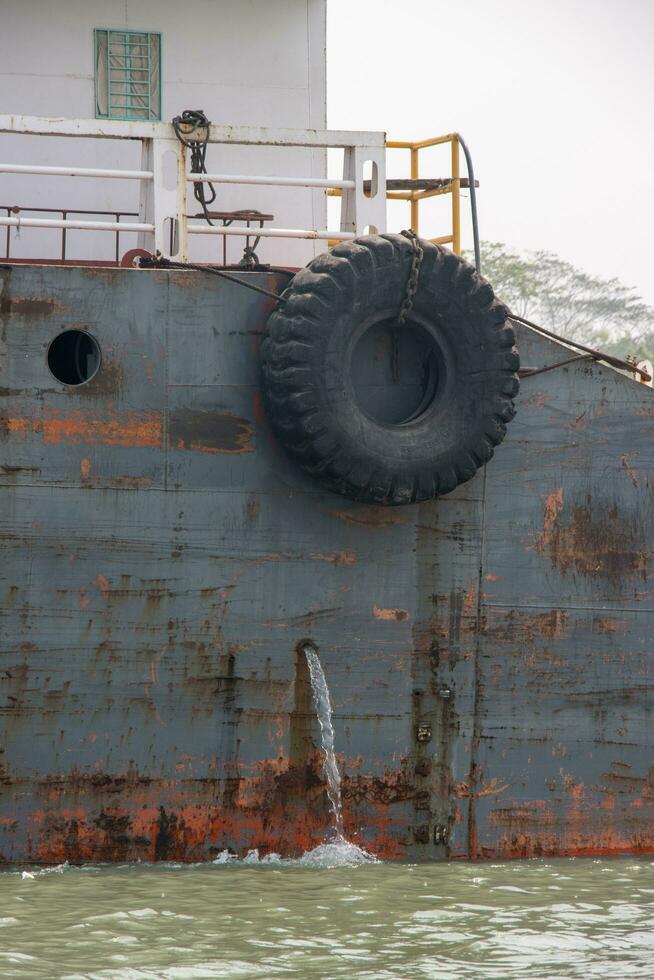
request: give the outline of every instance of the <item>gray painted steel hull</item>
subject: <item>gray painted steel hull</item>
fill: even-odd
[[[9,266],[0,268],[2,558],[2,659],[0,663],[0,853],[4,861],[205,859],[224,848],[297,853],[323,838],[329,826],[316,723],[300,641],[310,637],[318,648],[332,694],[347,835],[384,857],[434,858],[654,852],[654,762],[651,749],[653,587],[651,543],[653,538],[652,391],[605,367],[583,361],[524,381],[508,436],[486,469],[446,498],[403,508],[369,507],[324,492],[280,452],[262,409],[258,385],[258,348],[271,300],[201,273]],[[46,366],[46,347],[62,328],[75,325],[92,332],[102,346],[103,364],[95,380],[74,390],[55,383]],[[559,346],[521,329],[519,343],[523,365],[539,366],[567,356]],[[251,274],[259,284],[280,288],[285,275]]]

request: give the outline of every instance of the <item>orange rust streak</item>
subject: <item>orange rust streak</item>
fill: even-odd
[[[26,418],[9,418],[4,421],[3,426],[9,433],[26,434],[31,430],[32,426],[31,420]]]
[[[162,434],[163,428],[161,415],[153,412],[128,413],[123,417],[110,420],[91,419],[84,417],[80,412],[67,417],[43,419],[40,423],[44,443],[102,444],[129,447],[161,447],[163,443]]]
[[[638,479],[638,472],[634,467],[630,465],[630,456],[639,456],[640,452],[635,452],[633,453],[626,453],[622,454],[621,459],[622,466],[629,475],[633,483],[634,487],[638,488],[639,484]]]
[[[326,511],[329,515],[335,517],[349,525],[368,527],[374,529],[378,529],[402,524],[406,522],[405,518],[390,508],[381,506],[360,506],[355,509]]]
[[[73,444],[96,444],[129,447],[163,447],[163,427],[162,416],[155,412],[133,412],[107,419],[92,418],[80,411],[71,414],[33,419],[21,418],[10,418],[5,422],[8,432],[25,436],[30,432],[41,434],[44,444],[58,444],[66,442]]]
[[[239,448],[231,449],[208,444],[208,443],[196,440],[192,440],[186,441],[182,439],[178,439],[176,443],[176,448],[183,450],[209,453],[216,454],[242,454],[255,452],[255,447],[249,444],[249,440],[253,437],[254,433],[252,429],[248,432],[244,431],[235,438]]]
[[[353,565],[356,561],[356,553],[351,550],[345,550],[338,552],[329,554],[313,553],[310,554],[310,558],[317,561],[321,561],[336,565]]]
[[[373,615],[376,619],[386,621],[404,622],[410,618],[410,613],[403,609],[384,608],[373,605]]]
[[[544,508],[544,517],[542,539],[542,545],[547,544],[551,535],[557,524],[557,522],[563,508],[564,496],[563,489],[559,488],[551,493],[546,498]]]

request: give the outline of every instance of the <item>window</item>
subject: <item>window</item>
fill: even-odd
[[[97,118],[132,120],[159,120],[161,116],[161,71],[160,67],[161,37],[158,33],[96,29],[94,33],[95,41],[95,97]]]

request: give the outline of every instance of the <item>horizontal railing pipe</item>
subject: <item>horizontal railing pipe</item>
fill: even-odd
[[[202,182],[259,185],[321,188],[355,189],[356,185],[354,180],[327,179],[323,178],[264,176],[228,174],[203,174],[187,173],[187,180],[194,183]]]
[[[246,229],[242,227],[197,225],[187,224],[187,234],[213,234],[242,237],[247,235],[258,238],[291,238],[348,241],[356,237],[354,233],[337,231],[328,231],[293,229],[261,228]],[[121,225],[121,229],[128,226]]]
[[[61,219],[22,218],[0,216],[0,226],[6,226],[20,228],[57,228],[87,230],[131,232],[153,232],[155,226],[151,223],[129,222],[113,222]]]
[[[154,176],[153,171],[105,169],[99,168],[64,167],[40,165],[25,165],[12,163],[10,164],[0,164],[0,173],[31,174],[50,176],[90,177],[107,178],[152,180]]]

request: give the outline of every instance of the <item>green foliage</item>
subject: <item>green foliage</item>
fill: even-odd
[[[605,279],[591,276],[551,252],[539,251],[518,254],[502,243],[481,242],[482,274],[492,285],[497,295],[516,314],[532,320],[562,335],[621,357],[631,354],[651,358],[654,354],[654,309],[646,304],[633,288],[623,285],[617,278]],[[473,261],[471,254],[466,252],[466,259]]]

